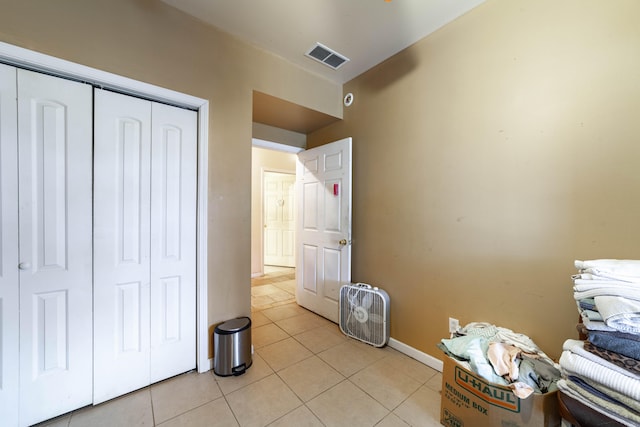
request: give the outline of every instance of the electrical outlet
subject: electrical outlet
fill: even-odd
[[[454,318],[449,317],[449,331],[450,333],[454,333],[458,331],[460,326],[459,324],[459,320]]]

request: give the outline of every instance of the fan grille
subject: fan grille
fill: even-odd
[[[372,345],[379,347],[386,345],[389,337],[389,324],[388,320],[389,306],[389,297],[382,289],[372,289],[368,284],[344,285],[340,292],[340,327],[345,334]]]

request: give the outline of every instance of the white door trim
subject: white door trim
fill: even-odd
[[[0,61],[16,66],[85,82],[124,93],[151,99],[187,108],[198,110],[198,161],[197,254],[197,331],[196,359],[199,372],[206,372],[212,368],[212,362],[208,357],[208,297],[207,238],[207,229],[208,207],[207,201],[208,187],[208,135],[209,101],[204,99],[185,94],[64,60],[5,43],[0,41]]]
[[[305,150],[305,148],[292,146],[285,144],[274,142],[264,140],[256,138],[252,138],[252,146],[255,147],[284,152],[296,154]]]

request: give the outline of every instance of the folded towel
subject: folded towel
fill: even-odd
[[[617,331],[618,330],[610,331],[588,330],[589,341],[596,346],[633,359],[640,360],[640,335],[629,334]]]
[[[619,283],[623,283],[640,285],[640,278],[628,278],[625,276],[618,276],[606,275],[602,276],[590,273],[586,273],[582,273],[571,275],[572,280],[586,280],[603,282],[612,283],[610,282]],[[585,270],[580,271],[589,271],[589,269]]]
[[[582,273],[592,274],[596,276],[609,278],[632,282],[636,282],[640,281],[640,260],[635,260],[600,259],[585,261],[576,260],[574,264],[577,269]]]
[[[640,374],[627,370],[600,357],[599,356],[584,349],[584,341],[569,339],[564,342],[563,347],[563,351],[569,351],[594,363],[598,364],[603,368],[610,370],[611,372],[620,374],[636,380],[640,383]]]
[[[640,284],[640,278],[636,277],[622,275],[609,273],[596,272],[592,269],[581,270],[583,271],[592,273],[581,273],[582,278],[590,278],[590,280],[616,281],[621,282]]]
[[[640,291],[640,283],[624,282],[620,280],[605,280],[597,279],[599,280],[583,279],[573,279],[573,286],[578,287],[583,286],[595,288],[596,287],[602,287],[606,288],[613,287],[619,287],[631,289],[635,289]]]
[[[598,287],[591,289],[586,289],[576,290],[574,286],[574,299],[577,301],[587,298],[593,298],[597,296],[609,295],[612,296],[619,296],[634,300],[640,301],[640,289],[631,289],[624,287]]]
[[[584,341],[584,349],[589,352],[611,363],[636,374],[636,375],[640,375],[640,361],[636,359],[599,347],[588,341]]]
[[[640,293],[640,283],[633,283],[620,281],[608,280],[599,280],[577,279],[573,280],[574,285],[574,289],[583,290],[605,287],[612,287],[616,288],[618,287],[633,290]]]
[[[589,380],[588,380],[583,377],[570,376],[567,378],[575,382],[578,377],[580,382],[585,383],[594,388],[614,399],[620,402],[631,409],[639,413],[640,413],[640,402],[637,401],[625,395],[611,389],[599,383]]]
[[[589,318],[585,313],[579,312],[582,318],[582,322],[586,328],[590,331],[600,331],[613,332],[617,330],[606,325],[603,320],[597,321],[599,320],[593,320]]]
[[[613,419],[624,426],[632,427],[637,426],[640,421],[640,417],[634,412],[622,406],[608,401],[599,396],[593,394],[568,380],[560,380],[557,387],[564,393],[574,399],[579,401],[589,407]]]
[[[560,361],[561,370],[565,376],[574,375],[579,376],[603,385],[635,400],[640,400],[640,381],[607,368],[598,363],[592,361],[565,349],[561,354]]]
[[[637,334],[640,333],[640,301],[617,296],[596,296],[594,299],[599,312],[604,320],[605,324],[610,327],[618,330],[624,332]]]
[[[603,317],[602,316],[598,311],[588,310],[585,309],[580,311],[581,315],[586,316],[589,320],[596,321],[604,321]]]
[[[595,304],[595,300],[592,298],[589,298],[578,301],[577,300],[578,308],[581,309],[596,310]]]

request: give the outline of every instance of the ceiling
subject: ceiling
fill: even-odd
[[[311,72],[322,76],[339,84],[345,83],[455,19],[483,2],[484,0],[251,0],[161,0],[248,43],[273,53]],[[346,57],[350,60],[335,70],[304,55],[318,42]]]

